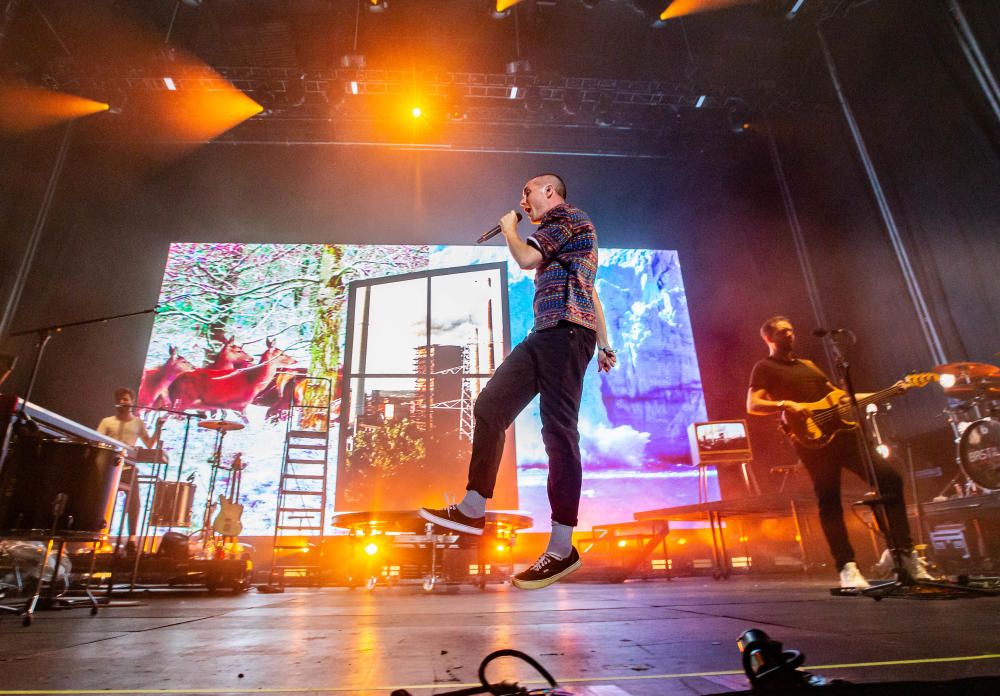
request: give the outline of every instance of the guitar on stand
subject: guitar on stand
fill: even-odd
[[[226,539],[232,540],[239,536],[243,528],[241,518],[243,511],[243,505],[238,503],[240,492],[242,470],[246,467],[242,462],[241,453],[237,453],[231,465],[231,472],[226,494],[219,494],[218,501],[220,508],[212,526],[214,532]]]
[[[222,546],[215,540],[216,525],[221,523],[225,529],[231,529],[235,526],[232,521],[233,515],[232,508],[227,514],[225,509],[221,509],[218,515],[213,519],[215,489],[218,478],[218,472],[227,469],[223,464],[222,452],[225,436],[228,432],[243,429],[243,424],[222,420],[205,420],[198,423],[199,428],[216,432],[216,442],[212,459],[211,475],[209,481],[201,531],[202,551],[209,557],[219,557],[222,552]],[[235,503],[239,494],[238,489],[242,466],[241,456],[236,455],[225,494],[219,495],[220,508],[224,503]],[[236,524],[240,522],[239,518],[242,512],[242,505],[236,515]]]
[[[857,427],[857,423],[854,419],[852,405],[846,390],[835,389],[818,401],[800,404],[803,410],[799,413],[788,409],[781,411],[780,420],[782,429],[793,442],[808,449],[819,449],[828,445],[839,432]],[[890,387],[858,399],[857,406],[863,409],[870,404],[876,404],[904,393],[908,389],[914,387],[923,387],[939,379],[939,375],[933,372],[925,372],[908,375]]]

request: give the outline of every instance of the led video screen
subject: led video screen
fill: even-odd
[[[529,333],[532,322],[533,273],[516,267],[503,246],[286,245],[282,244],[187,243],[171,245],[138,399],[141,404],[198,414],[190,419],[172,415],[163,433],[173,466],[169,475],[196,484],[192,530],[202,524],[207,491],[215,464],[221,486],[235,460],[242,468],[243,535],[272,534],[279,481],[284,459],[326,460],[327,512],[412,509],[422,505],[440,506],[463,495],[474,427],[472,408],[475,398],[508,351]],[[597,283],[619,364],[610,374],[598,374],[595,360],[586,377],[579,424],[584,473],[580,526],[630,520],[634,511],[697,502],[697,479],[692,466],[686,427],[707,418],[678,255],[672,250],[601,249]],[[547,469],[537,397],[516,420],[505,452],[493,508],[527,511],[540,531],[548,528]],[[239,425],[220,440],[219,431],[198,427],[202,420],[220,420]],[[293,436],[306,430],[323,435],[304,442]],[[323,482],[300,482],[301,490],[320,491]]]

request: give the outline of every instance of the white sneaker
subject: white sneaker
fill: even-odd
[[[857,589],[866,589],[871,587],[858,568],[856,563],[852,561],[845,564],[840,572],[840,584],[841,588],[848,589],[852,588]]]
[[[938,580],[927,571],[927,562],[919,556],[918,552],[914,549],[909,554],[902,557],[903,566],[912,579],[916,580],[933,581]]]
[[[878,562],[871,568],[871,574],[875,577],[881,579],[893,579],[894,560],[890,549],[885,549],[882,554]]]

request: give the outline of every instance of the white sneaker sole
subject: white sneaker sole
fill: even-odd
[[[480,536],[485,532],[482,528],[474,527],[457,522],[443,517],[438,517],[422,508],[417,512],[423,519],[436,525],[466,534]]]

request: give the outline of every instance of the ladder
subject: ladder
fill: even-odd
[[[285,386],[290,394],[281,472],[279,480],[271,563],[268,586],[284,587],[286,580],[297,579],[308,584],[314,583],[320,569],[321,544],[324,536],[329,450],[329,430],[332,393],[331,379],[297,375],[292,377],[293,383]]]

